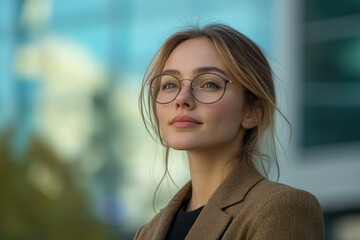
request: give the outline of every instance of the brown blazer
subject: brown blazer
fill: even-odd
[[[263,177],[246,164],[242,164],[239,169],[234,169],[214,193],[205,206],[186,237],[187,240],[203,240],[228,239],[277,240],[319,240],[324,239],[324,229],[323,214],[320,206],[316,198],[308,192],[290,187],[279,183],[270,182]],[[165,238],[169,228],[176,213],[179,209],[183,201],[189,199],[191,192],[191,181],[176,194],[166,207],[159,212],[149,223],[140,228],[136,234],[134,239],[141,240],[161,240]]]

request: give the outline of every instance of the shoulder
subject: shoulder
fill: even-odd
[[[257,186],[253,194],[249,193],[249,198],[253,198],[253,202],[252,204],[256,209],[255,214],[261,217],[265,217],[268,213],[274,222],[277,219],[286,221],[293,219],[300,221],[303,219],[310,218],[319,220],[323,218],[323,215],[321,207],[318,201],[314,195],[304,190],[298,189],[284,184],[272,182],[267,180],[263,180]]]
[[[263,180],[256,185],[248,194],[245,198],[239,213],[244,211],[245,216],[240,217],[241,214],[237,215],[234,223],[241,221],[249,236],[253,237],[249,239],[324,239],[324,229],[323,214],[319,203],[315,196],[306,191],[294,188],[283,184],[271,182],[267,180]]]
[[[254,190],[254,195],[252,196],[258,199],[257,204],[263,206],[261,207],[265,207],[268,205],[277,205],[281,206],[284,205],[288,207],[292,206],[295,208],[303,207],[316,210],[321,210],[320,204],[314,195],[306,191],[283,184],[279,183],[272,182],[267,180],[263,180],[258,184]]]

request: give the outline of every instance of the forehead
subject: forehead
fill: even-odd
[[[219,55],[212,41],[206,38],[197,38],[193,39],[187,40],[176,47],[170,55],[165,64],[164,70],[175,69],[183,75],[189,74],[195,70],[195,69],[207,67],[216,67],[226,72],[226,68]]]

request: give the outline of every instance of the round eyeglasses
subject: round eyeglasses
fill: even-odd
[[[154,101],[160,104],[165,104],[174,101],[182,89],[181,82],[185,80],[191,81],[190,86],[190,91],[193,97],[199,102],[205,104],[209,104],[214,103],[218,101],[222,98],[224,94],[226,89],[226,85],[231,81],[226,79],[219,75],[214,73],[203,73],[196,76],[193,80],[189,79],[179,79],[173,75],[169,74],[161,74],[155,77],[147,83],[150,85],[150,93]]]

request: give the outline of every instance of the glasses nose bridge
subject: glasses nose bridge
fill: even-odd
[[[176,97],[182,93],[180,92],[184,92],[182,91],[184,88],[184,86],[185,88],[186,93],[188,90],[190,94],[192,97],[193,95],[192,88],[191,84],[192,86],[193,79],[185,78],[183,79],[178,79],[180,86]],[[191,82],[187,85],[183,84],[183,81],[188,81]],[[187,86],[186,88],[185,85],[186,86]]]
[[[183,78],[185,79],[180,79],[178,80],[180,84],[181,88],[183,85],[181,85],[183,81],[190,81],[190,86],[191,84],[193,80],[194,79]]]
[[[184,81],[189,81],[190,82],[188,86],[190,90],[191,88],[191,84],[192,86],[193,79],[190,79],[186,78],[184,79],[180,79],[178,80],[180,85],[179,92],[184,88],[185,84],[181,83]]]

